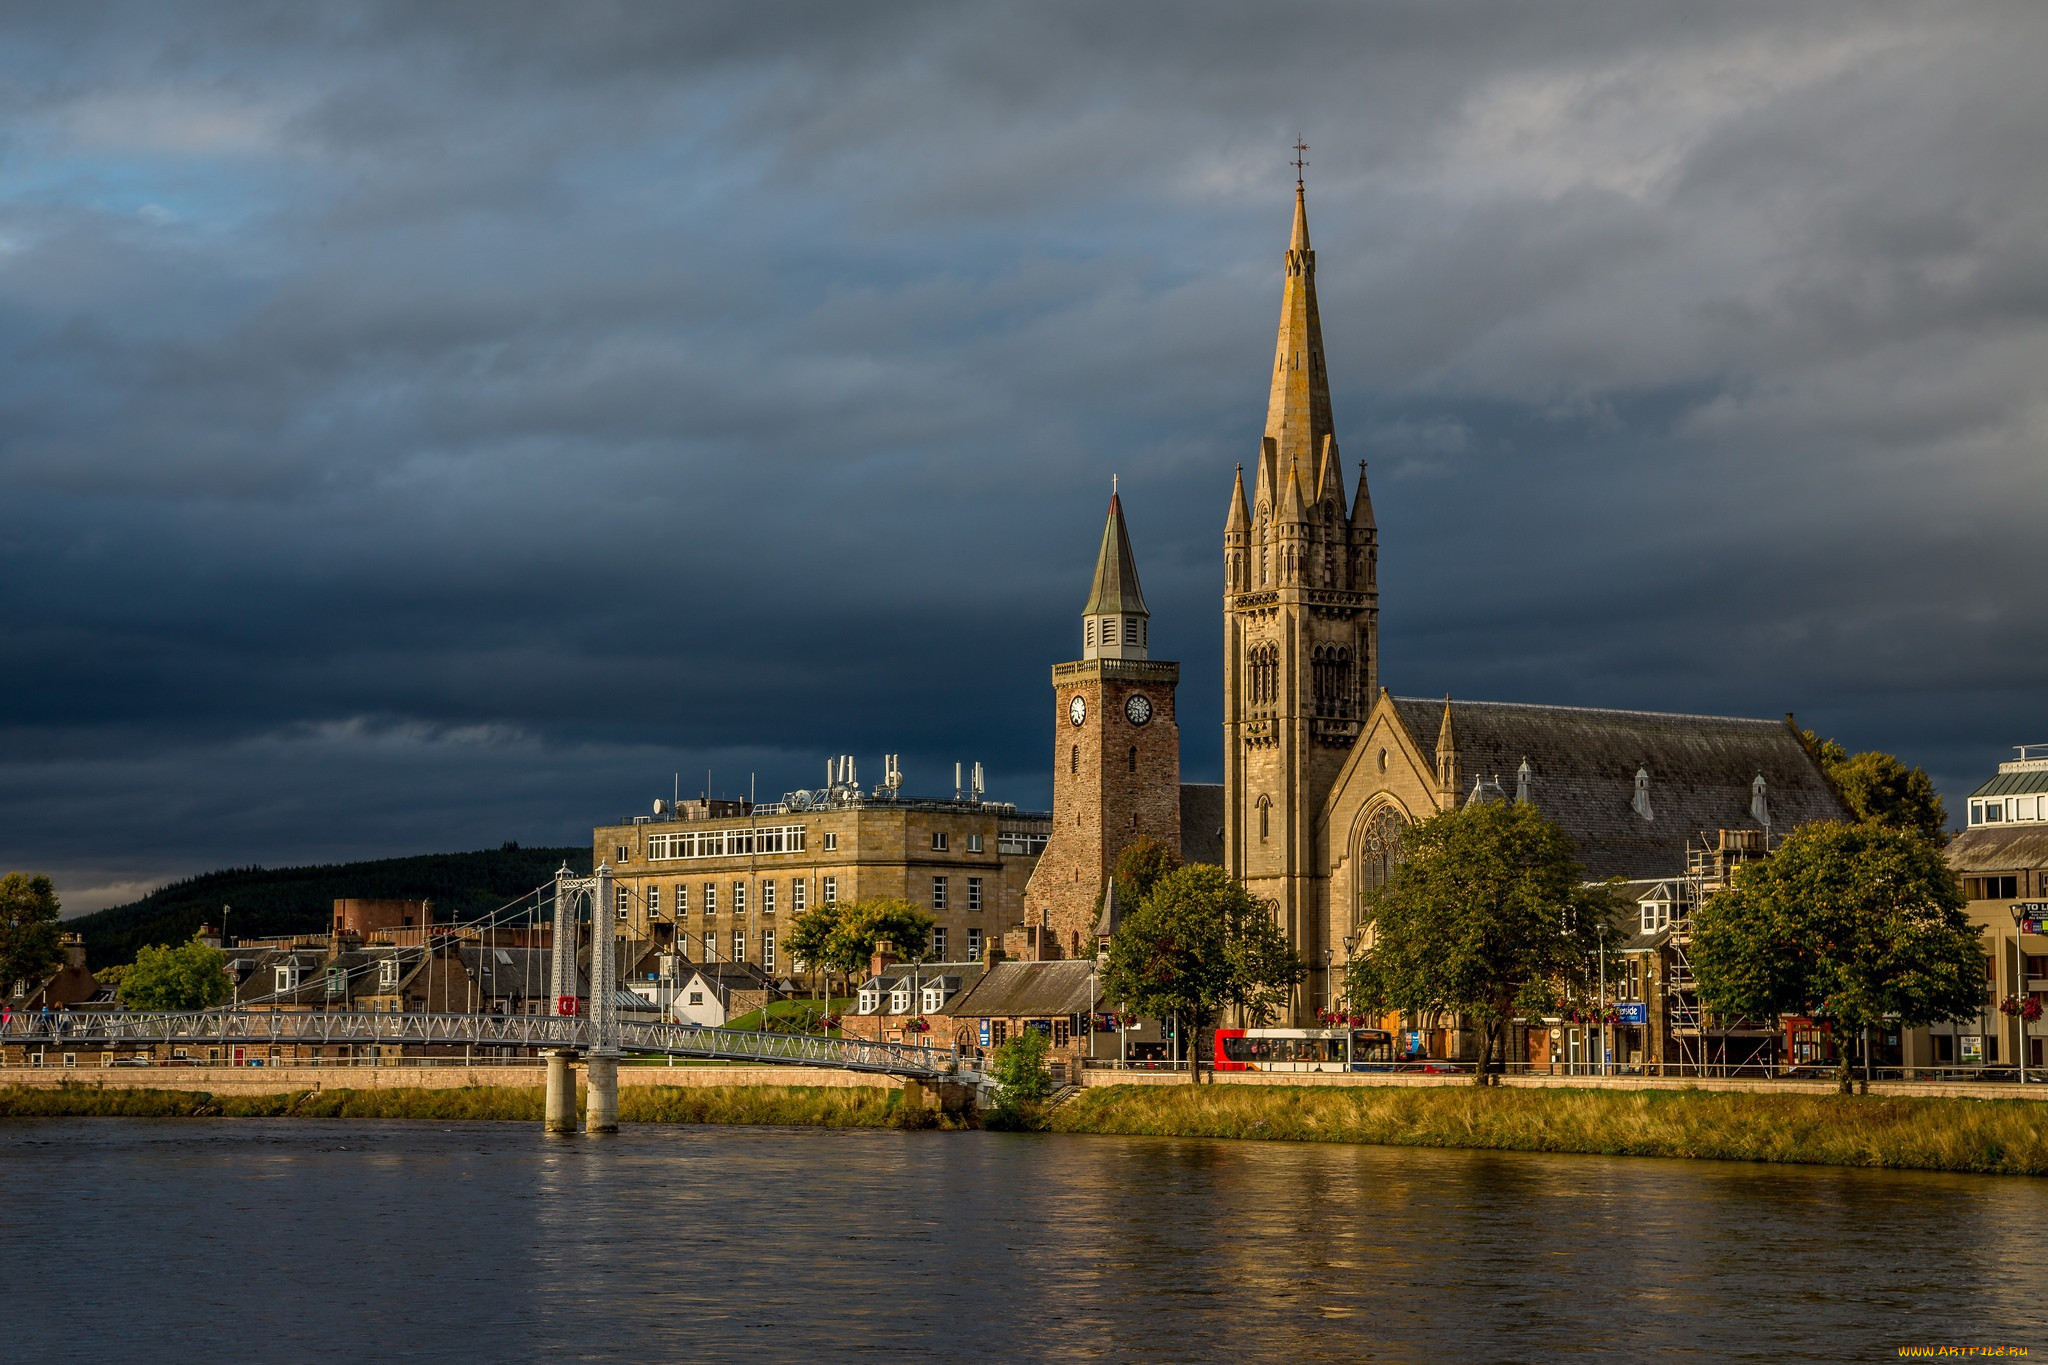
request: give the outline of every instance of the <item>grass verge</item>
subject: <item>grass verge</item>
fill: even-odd
[[[218,1095],[205,1092],[65,1086],[56,1088],[0,1087],[0,1117],[301,1117],[305,1118],[542,1121],[544,1098],[542,1087],[481,1087],[306,1090],[263,1095]],[[840,1088],[781,1086],[684,1087],[621,1087],[620,1118],[633,1123],[759,1124],[845,1128],[953,1128],[969,1126],[959,1118],[927,1112],[921,1105],[905,1105],[902,1092],[868,1087]]]
[[[1711,1159],[2027,1175],[2048,1175],[2048,1105],[2030,1101],[1676,1091],[1541,1090],[1505,1088],[1336,1088],[1217,1085],[1152,1087],[1116,1086],[1086,1091],[1052,1113],[1049,1127],[1058,1132],[1212,1137]]]

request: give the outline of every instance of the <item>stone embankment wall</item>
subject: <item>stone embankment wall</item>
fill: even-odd
[[[313,1090],[452,1089],[467,1087],[541,1088],[545,1070],[534,1065],[478,1066],[194,1067],[14,1067],[0,1068],[0,1085],[36,1087],[80,1085],[113,1089],[150,1089],[203,1092],[220,1095],[252,1095]],[[624,1066],[617,1071],[620,1086],[712,1087],[757,1086],[899,1090],[915,1087],[915,1083],[893,1077],[821,1068],[762,1066]]]
[[[1642,1090],[1825,1095],[1837,1092],[1833,1080],[1624,1076],[1512,1075],[1499,1078],[1498,1084],[1506,1088],[1621,1091]],[[1217,1072],[1204,1071],[1203,1080],[1226,1085],[1333,1087],[1474,1087],[1470,1074]],[[2019,1099],[2048,1101],[2048,1084],[1905,1081],[1873,1081],[1869,1093],[1924,1098]],[[1186,1073],[1090,1068],[1083,1073],[1082,1084],[1090,1088],[1119,1085],[1166,1086],[1190,1084]]]

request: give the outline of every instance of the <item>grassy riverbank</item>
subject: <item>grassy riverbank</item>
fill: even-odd
[[[259,1095],[215,1095],[208,1092],[66,1086],[54,1088],[0,1087],[0,1117],[299,1117],[303,1118],[542,1121],[544,1093],[540,1087],[397,1088],[364,1090],[322,1089]],[[834,1128],[913,1128],[962,1126],[960,1121],[905,1104],[902,1093],[886,1089],[761,1086],[672,1087],[621,1087],[620,1116],[624,1122],[783,1125]]]
[[[1545,1152],[1695,1158],[2030,1175],[2048,1175],[2048,1104],[2026,1101],[1669,1091],[1541,1090],[1460,1086],[1424,1088],[1336,1088],[1217,1085],[1156,1087],[1118,1086],[1085,1092],[1052,1114],[1050,1128],[1059,1132],[1336,1142]]]

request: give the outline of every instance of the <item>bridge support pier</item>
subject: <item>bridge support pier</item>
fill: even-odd
[[[547,1052],[545,1116],[545,1131],[550,1134],[574,1134],[577,1126],[575,1064],[578,1055],[574,1050],[558,1049]]]
[[[618,1057],[594,1054],[588,1058],[586,1088],[586,1132],[593,1134],[609,1134],[618,1132]]]

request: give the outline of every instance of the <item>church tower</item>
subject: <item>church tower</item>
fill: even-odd
[[[1113,491],[1089,597],[1082,610],[1083,657],[1053,666],[1054,814],[1052,834],[1025,890],[1026,925],[1021,940],[1005,946],[1031,959],[1090,956],[1095,952],[1099,898],[1121,849],[1143,835],[1180,849],[1179,735],[1175,703],[1179,664],[1149,659],[1149,622],[1119,497]]]
[[[1240,465],[1225,525],[1225,854],[1229,869],[1251,892],[1277,902],[1283,929],[1312,971],[1299,1000],[1325,999],[1327,852],[1317,846],[1318,819],[1377,692],[1377,534],[1362,461],[1354,501],[1348,504],[1333,422],[1302,184],[1298,181],[1265,429],[1256,458],[1253,494],[1248,501]]]

